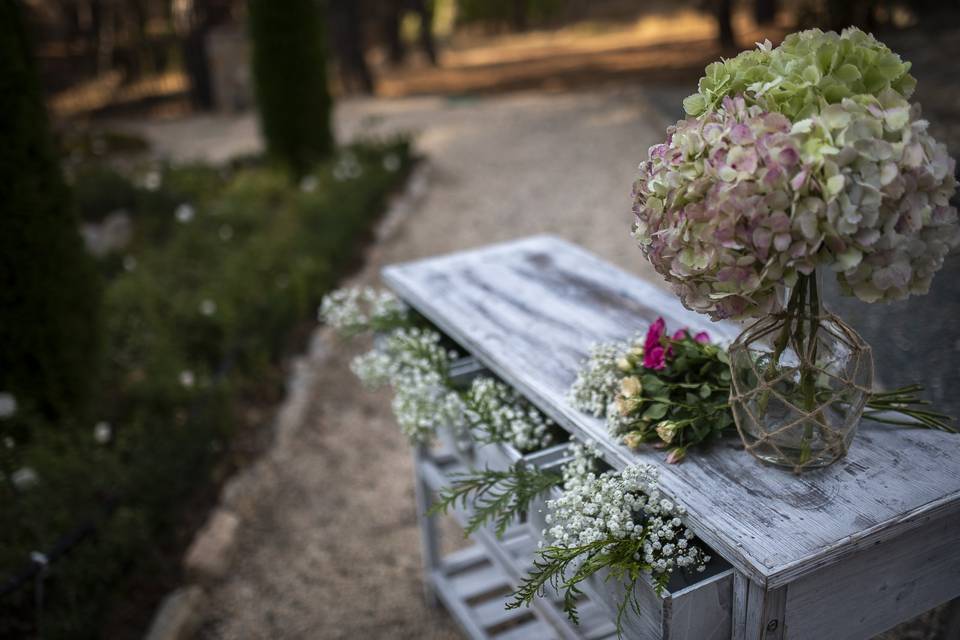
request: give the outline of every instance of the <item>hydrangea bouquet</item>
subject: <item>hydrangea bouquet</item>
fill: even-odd
[[[717,319],[762,318],[731,347],[734,417],[749,449],[763,459],[800,468],[825,465],[844,455],[873,383],[870,350],[853,330],[822,309],[818,272],[833,272],[843,292],[867,302],[896,300],[927,292],[947,253],[958,244],[957,210],[949,204],[956,189],[955,163],[928,132],[918,105],[908,102],[916,83],[906,63],[873,37],[853,28],[840,34],[811,30],[790,35],[776,49],[767,41],[754,50],[708,66],[697,91],[683,102],[689,117],[669,128],[667,141],[651,148],[634,187],[634,234],[645,256],[673,287],[687,307]]]

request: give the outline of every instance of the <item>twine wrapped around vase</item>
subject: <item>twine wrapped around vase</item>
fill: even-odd
[[[873,380],[873,359],[870,347],[853,329],[836,316],[824,310],[819,299],[819,284],[814,274],[801,279],[792,291],[785,309],[761,319],[746,329],[729,348],[732,381],[730,401],[738,431],[747,450],[761,461],[792,468],[796,472],[828,465],[846,455],[867,401],[871,395]]]

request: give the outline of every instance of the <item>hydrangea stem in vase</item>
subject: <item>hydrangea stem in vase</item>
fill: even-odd
[[[738,429],[749,452],[764,461],[790,467],[797,471],[828,465],[845,455],[871,392],[873,377],[873,360],[870,348],[853,329],[825,310],[821,302],[819,276],[816,272],[809,275],[799,275],[795,286],[789,290],[785,307],[748,327],[729,348],[732,373],[731,406]]]

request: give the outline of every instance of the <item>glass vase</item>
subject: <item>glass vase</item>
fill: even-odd
[[[819,276],[815,273],[798,278],[796,285],[785,296],[786,302],[779,310],[748,327],[729,348],[732,379],[731,406],[737,427],[747,451],[764,462],[792,468],[796,472],[829,465],[847,454],[873,385],[873,359],[870,347],[851,327],[825,309],[821,301]]]

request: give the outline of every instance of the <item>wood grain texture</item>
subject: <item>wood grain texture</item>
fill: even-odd
[[[785,617],[785,609],[788,586],[768,590],[754,582],[750,582],[747,591],[746,609],[743,613],[744,629],[743,640],[783,640],[786,636],[787,627]],[[823,637],[833,639],[832,634]],[[824,610],[831,607],[824,606]]]
[[[574,410],[564,397],[591,343],[623,339],[643,330],[660,315],[671,326],[708,330],[715,339],[730,340],[740,331],[734,324],[712,324],[706,317],[685,310],[674,297],[555,237],[536,237],[386,268],[383,278],[404,299],[567,430],[597,442],[608,462],[619,468],[641,461],[660,467],[662,488],[689,510],[688,523],[698,536],[757,584],[774,588],[821,569],[912,526],[928,514],[946,515],[960,510],[960,448],[954,436],[937,432],[864,425],[847,458],[829,468],[797,476],[776,468],[762,466],[742,450],[736,437],[705,452],[694,452],[683,465],[665,466],[660,452],[632,452],[608,437],[603,422]]]

